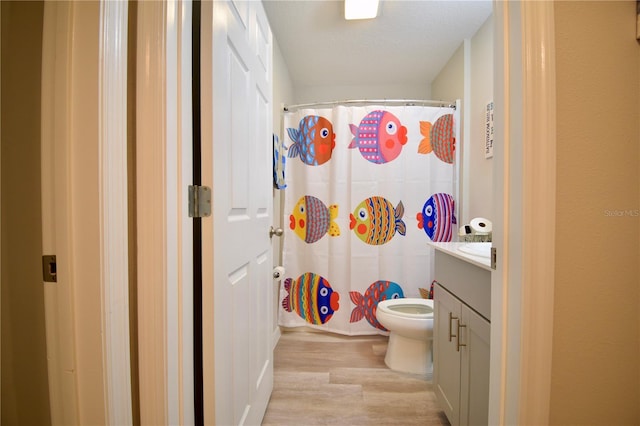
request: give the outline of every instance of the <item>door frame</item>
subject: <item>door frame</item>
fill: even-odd
[[[57,283],[44,282],[51,420],[55,424],[132,424],[128,288],[127,158],[126,117],[127,47],[126,43],[128,3],[124,2],[64,2],[46,1],[43,26],[41,165],[42,178],[43,254],[55,254],[57,258]]]
[[[494,87],[496,146],[494,153],[494,224],[493,245],[497,250],[497,268],[492,272],[491,365],[489,424],[547,424],[549,417],[551,378],[555,249],[556,126],[554,2],[505,2],[494,0]]]
[[[137,11],[136,146],[137,206],[138,332],[140,404],[141,424],[194,424],[193,298],[193,225],[188,213],[188,186],[192,184],[191,24],[192,4],[190,0],[173,0],[164,2],[139,2]]]

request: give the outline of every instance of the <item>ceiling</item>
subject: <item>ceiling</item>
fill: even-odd
[[[381,0],[378,17],[372,20],[346,21],[343,16],[344,0],[262,0],[275,37],[287,64],[294,86],[421,84],[429,84],[438,74],[465,38],[471,38],[491,14],[492,8],[490,0],[460,1],[453,0]]]

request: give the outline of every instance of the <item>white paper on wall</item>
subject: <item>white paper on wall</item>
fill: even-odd
[[[486,105],[485,134],[485,158],[489,158],[493,157],[494,130],[494,105],[493,100]]]

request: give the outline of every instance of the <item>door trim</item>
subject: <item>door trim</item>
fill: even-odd
[[[555,271],[556,169],[556,94],[554,6],[553,2],[523,2],[521,6],[523,19],[523,97],[526,101],[523,106],[523,150],[524,193],[523,218],[523,253],[522,336],[522,356],[520,406],[518,424],[548,424],[550,407]]]
[[[108,424],[128,424],[132,422],[129,346],[128,267],[126,112],[127,2],[102,2],[96,3],[69,3],[45,2],[42,87],[42,167],[43,249],[46,254],[56,254],[58,283],[45,283],[45,306],[51,414],[53,424],[103,423]]]
[[[494,37],[494,77],[497,145],[494,157],[494,194],[495,208],[493,243],[498,252],[498,267],[492,274],[491,367],[489,424],[548,424],[551,382],[555,245],[555,219],[556,167],[554,14],[552,2],[508,2],[494,1],[495,32]]]
[[[206,1],[201,3],[201,76],[201,114],[206,105],[213,105],[214,94],[213,83],[205,77],[213,75],[213,61],[207,59],[213,48],[214,2]],[[203,358],[202,373],[203,384],[202,389],[202,411],[203,419],[215,419],[215,400],[216,396],[215,389],[215,368],[212,368],[215,360],[215,352],[212,338],[208,339],[203,338],[202,345]],[[204,302],[208,301],[208,306],[213,302],[213,286],[207,286],[203,283],[214,283],[214,272],[212,262],[204,262],[204,259],[213,259],[213,246],[203,244],[201,252],[202,260],[202,290],[201,295],[203,303],[203,319],[205,310]],[[201,134],[202,140],[213,140],[213,123],[209,120],[201,120]],[[201,229],[203,243],[205,235],[213,235],[213,220],[203,221]],[[213,158],[212,149],[212,144],[202,143],[201,148],[201,159]],[[202,335],[214,336],[214,327],[212,321],[202,321]],[[212,182],[212,178],[201,175],[203,182]],[[208,18],[211,23],[206,23]]]
[[[137,182],[138,302],[140,398],[141,424],[193,424],[193,267],[192,224],[188,214],[188,187],[192,179],[191,64],[191,2],[175,0],[166,2],[138,2],[136,101],[137,105],[136,154]]]
[[[127,151],[127,56],[128,4],[124,2],[101,1],[100,5],[99,110],[100,180],[100,207],[101,261],[100,268],[103,310],[105,374],[106,378],[107,424],[132,424],[132,400],[129,329],[129,272],[128,244],[122,244],[128,240]]]

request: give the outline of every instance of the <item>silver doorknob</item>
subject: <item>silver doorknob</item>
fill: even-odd
[[[282,228],[275,228],[272,226],[271,226],[269,231],[269,235],[271,239],[274,235],[278,236],[282,236],[283,235],[283,231]]]

